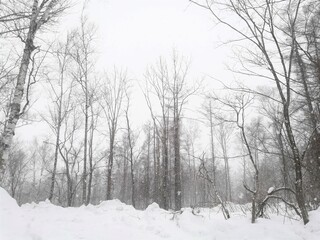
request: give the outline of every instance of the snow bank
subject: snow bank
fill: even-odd
[[[7,192],[7,191],[0,187],[0,209],[3,211],[13,211],[17,210],[18,206],[18,205],[15,199],[12,198]]]
[[[127,205],[119,200],[117,199],[113,199],[115,200],[104,201],[99,204],[100,205],[94,206],[92,206],[99,209],[107,211],[115,211],[113,210],[120,211],[130,211],[134,210],[133,206],[129,205]]]
[[[161,209],[158,204],[153,203],[144,211],[135,210],[132,206],[127,205],[117,200],[107,201],[95,206],[91,205],[78,208],[64,208],[52,205],[48,200],[37,204],[26,204],[21,207],[12,199],[6,191],[0,188],[0,240],[106,240],[120,240],[124,239],[137,240],[155,240],[159,239],[178,240],[207,240],[217,239],[221,240],[244,239],[251,240],[255,239],[300,240],[315,240],[320,238],[320,210],[310,212],[310,222],[306,227],[300,222],[278,216],[272,215],[270,219],[259,219],[256,224],[250,224],[250,215],[246,216],[241,212],[232,214],[232,218],[228,221],[224,220],[221,212],[218,208],[210,209],[200,209],[194,213],[191,208],[186,208],[179,214]]]
[[[309,219],[310,217],[310,222],[306,225],[306,229],[308,229],[310,233],[311,232],[316,235],[318,235],[318,240],[320,237],[320,209],[317,209],[317,210],[310,212]]]
[[[21,212],[19,207],[17,203],[4,189],[0,187],[0,239],[3,240],[20,240],[25,239],[24,237],[27,232],[27,226],[23,220],[21,216]]]
[[[149,205],[146,209],[147,213],[148,212],[158,211],[160,208],[158,204],[154,202],[153,203]]]

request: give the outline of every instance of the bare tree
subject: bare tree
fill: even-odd
[[[183,181],[184,189],[184,195],[185,203],[189,201],[189,205],[194,206],[198,205],[198,192],[200,192],[200,189],[198,189],[198,179],[197,164],[196,162],[197,160],[195,156],[196,146],[196,142],[199,137],[199,129],[198,125],[191,125],[190,122],[187,126],[187,129],[183,129],[183,135],[182,139],[183,139],[182,143],[183,145],[182,149],[184,149],[186,153],[185,161],[186,160],[187,160],[188,168],[188,172],[185,174],[189,175]]]
[[[71,55],[76,63],[76,70],[73,74],[74,79],[77,81],[80,86],[81,90],[83,94],[84,100],[79,100],[83,102],[84,128],[84,141],[83,164],[82,189],[82,200],[83,204],[88,204],[87,197],[87,170],[88,148],[89,119],[90,115],[90,107],[92,106],[93,98],[93,88],[90,83],[93,83],[92,78],[92,74],[94,66],[94,61],[92,60],[94,52],[92,44],[94,39],[95,29],[94,25],[89,23],[87,19],[84,15],[84,8],[80,20],[81,25],[79,29],[76,29],[74,33],[75,37],[73,38],[74,44]],[[92,165],[92,161],[90,164]]]
[[[160,172],[160,156],[161,158],[160,151],[160,138],[159,127],[158,127],[156,122],[154,118],[153,121],[153,132],[152,136],[153,148],[153,164],[154,180],[153,185],[154,183],[153,190],[153,198],[155,202],[160,202],[159,198],[160,196]]]
[[[274,157],[278,158],[281,166],[282,184],[285,188],[292,188],[293,184],[291,178],[292,173],[291,169],[293,169],[292,162],[290,162],[290,150],[286,138],[284,126],[283,117],[281,111],[281,104],[275,102],[267,96],[274,97],[275,93],[274,89],[271,90],[266,90],[266,96],[261,96],[259,99],[261,106],[260,112],[265,119],[269,120],[272,131],[273,132],[269,131],[270,138],[272,138],[272,143],[268,145],[269,150],[265,149],[266,151],[270,153],[274,150],[276,154],[272,154]],[[290,199],[290,197],[287,193],[289,192],[285,191],[285,199]]]
[[[212,199],[217,199],[221,206],[224,217],[226,220],[230,218],[230,214],[229,211],[226,206],[219,194],[215,184],[212,178],[210,173],[207,169],[205,162],[205,154],[204,152],[200,158],[199,157],[200,161],[199,172],[200,177],[205,179],[205,180],[209,182],[210,186],[210,191],[209,193]]]
[[[33,144],[31,148],[32,151],[31,160],[33,163],[32,169],[33,173],[32,181],[33,191],[30,191],[29,201],[33,200],[38,201],[43,200],[47,198],[47,190],[50,183],[46,180],[50,178],[49,173],[51,173],[51,166],[50,166],[52,154],[51,150],[51,146],[46,142],[38,143],[37,139],[35,139]]]
[[[26,3],[25,1],[19,0],[15,1],[11,0],[2,0],[0,6],[0,36],[3,37],[10,35],[15,35],[22,31],[27,29],[28,27],[28,19],[29,21],[31,15],[29,11],[30,5],[30,3]]]
[[[120,195],[120,199],[122,202],[126,202],[127,196],[127,189],[128,183],[127,185],[128,171],[129,167],[128,166],[128,145],[127,134],[125,134],[123,135],[122,144],[121,154],[122,158],[122,168],[123,166],[122,173],[122,177]]]
[[[25,182],[29,163],[27,160],[27,156],[19,146],[17,143],[12,149],[10,153],[10,158],[11,160],[8,165],[9,185],[10,193],[13,198],[17,198],[19,200],[21,196],[16,196],[17,193],[22,191],[23,185]]]
[[[58,43],[54,52],[54,57],[57,62],[58,68],[58,74],[57,85],[55,85],[53,79],[48,75],[48,83],[50,87],[52,99],[54,106],[50,111],[50,118],[43,116],[43,118],[48,124],[52,130],[56,137],[55,142],[55,148],[53,166],[51,179],[51,183],[48,200],[52,201],[54,195],[54,191],[56,179],[57,166],[58,160],[60,140],[61,129],[64,121],[67,116],[68,112],[70,111],[69,106],[73,83],[68,82],[67,77],[67,65],[71,59],[70,55],[71,43],[73,37],[70,33],[67,38],[65,43]]]
[[[174,183],[175,209],[180,211],[181,207],[182,192],[181,183],[181,168],[180,143],[181,119],[185,104],[186,104],[190,96],[194,94],[198,88],[194,86],[189,87],[187,83],[187,76],[189,68],[189,64],[184,57],[179,56],[175,51],[173,54],[171,63],[166,63],[161,57],[156,67],[150,67],[147,72],[146,76],[147,84],[147,89],[145,93],[146,100],[154,120],[156,120],[162,129],[161,140],[163,150],[162,154],[163,174],[162,188],[163,202],[163,206],[166,210],[168,207],[168,195],[169,161],[168,157],[169,151],[168,143],[169,117],[170,111],[172,108],[173,122],[173,136],[174,158]],[[149,92],[153,93],[160,105],[161,111],[161,122],[156,116],[152,107],[152,100]]]
[[[125,111],[126,124],[128,147],[128,161],[130,164],[131,187],[131,198],[132,206],[135,207],[136,207],[136,184],[134,170],[134,153],[135,139],[136,137],[134,136],[132,128],[130,123],[129,116],[130,101],[130,97],[128,92],[126,92],[126,96],[127,104]]]
[[[79,185],[83,181],[80,172],[80,164],[81,160],[80,155],[83,146],[77,142],[78,132],[80,128],[81,122],[78,121],[79,115],[78,110],[75,106],[74,103],[70,103],[70,110],[67,115],[64,119],[64,130],[60,142],[59,147],[59,151],[60,155],[64,162],[65,167],[64,172],[67,182],[66,196],[67,198],[67,206],[71,206],[75,204],[75,199]]]
[[[226,201],[232,202],[231,186],[230,171],[229,163],[228,148],[228,144],[229,146],[230,139],[233,133],[233,129],[231,124],[227,122],[222,121],[221,123],[220,121],[217,131],[217,138],[221,148],[224,162],[225,185]]]
[[[168,80],[168,70],[165,62],[161,58],[156,67],[151,67],[147,70],[145,78],[146,78],[146,88],[144,91],[145,98],[152,117],[154,122],[154,150],[156,149],[155,145],[159,146],[159,144],[156,144],[156,135],[160,136],[162,152],[162,171],[161,175],[162,179],[160,190],[161,196],[161,206],[165,209],[169,209],[169,190],[168,186],[169,182],[169,171],[168,138],[169,116],[169,108],[171,104],[169,95]],[[160,176],[160,172],[158,167],[160,167],[159,160],[160,156],[159,152],[161,147],[158,147],[158,151],[154,151],[154,158],[157,162],[155,171],[157,172],[156,177],[156,180],[160,180],[157,176]],[[160,117],[157,116],[155,110],[153,106],[153,98],[151,97],[155,97],[155,100],[159,103],[161,111]],[[156,181],[155,187],[158,182]]]
[[[145,144],[147,149],[145,155],[145,160],[143,165],[144,167],[144,183],[145,181],[144,190],[145,206],[148,206],[150,203],[150,198],[151,200],[150,194],[150,190],[152,177],[151,172],[151,164],[152,154],[151,150],[152,144],[152,125],[149,121],[148,123],[144,125],[143,130],[146,137],[144,145],[145,147]]]
[[[34,41],[39,30],[45,25],[51,22],[60,13],[66,8],[68,1],[50,0],[42,0],[44,1],[33,0],[31,5],[24,5],[24,10],[29,17],[28,18],[30,21],[26,30],[26,36],[22,31],[19,35],[24,44],[24,48],[19,70],[17,77],[16,84],[13,97],[9,107],[10,111],[8,120],[3,133],[2,133],[0,141],[0,167],[3,168],[3,166],[8,159],[8,150],[11,145],[17,123],[21,115],[21,105],[23,98],[26,81],[30,60],[32,57],[33,52],[38,48],[34,46]],[[12,3],[9,1],[5,3]]]
[[[187,78],[189,67],[189,63],[175,52],[172,59],[172,76],[169,75],[168,83],[169,89],[172,95],[173,103],[173,115],[174,137],[173,141],[174,147],[174,175],[175,187],[174,191],[175,197],[175,210],[180,210],[182,206],[182,197],[181,168],[180,143],[181,119],[185,105],[190,97],[198,90],[195,86],[189,87],[187,82]]]
[[[250,105],[253,99],[251,96],[237,95],[234,100],[218,98],[216,96],[214,99],[223,105],[222,106],[227,108],[226,112],[227,111],[232,111],[234,115],[227,117],[224,115],[220,116],[216,114],[216,118],[220,119],[221,122],[235,123],[240,131],[241,138],[248,154],[251,164],[254,170],[253,184],[254,185],[250,188],[245,181],[244,186],[246,190],[252,193],[252,207],[251,214],[252,212],[251,222],[254,223],[256,219],[257,203],[260,191],[259,175],[259,171],[257,161],[254,157],[251,147],[248,140],[247,133],[245,126],[245,119],[246,115],[245,112],[246,108]],[[222,147],[227,144],[222,143]],[[225,139],[220,140],[225,142]],[[223,139],[225,136],[223,133]]]
[[[305,2],[304,9],[305,9],[299,17],[297,32],[294,65],[296,70],[297,78],[295,84],[296,88],[302,90],[297,92],[299,92],[301,109],[304,115],[303,119],[298,123],[305,127],[307,147],[304,153],[302,153],[307,172],[308,178],[305,185],[309,196],[309,200],[319,206],[320,202],[320,197],[319,192],[320,186],[319,182],[320,170],[319,168],[320,164],[320,149],[319,144],[320,140],[319,121],[320,107],[319,109],[320,89],[320,60],[319,56],[320,50],[319,32],[320,16],[319,18],[320,5],[318,1],[311,0]]]
[[[91,200],[92,190],[93,179],[95,167],[100,161],[102,158],[94,163],[94,156],[95,146],[99,145],[95,143],[95,132],[97,131],[97,127],[100,119],[100,113],[101,109],[99,104],[98,103],[98,98],[99,94],[97,89],[93,89],[92,93],[91,91],[92,96],[90,104],[90,124],[89,128],[88,149],[89,171],[88,176],[89,174],[88,184],[88,188],[86,204],[89,204]],[[98,86],[98,84],[95,85]]]
[[[296,197],[304,223],[305,224],[309,223],[308,214],[305,204],[305,200],[302,181],[302,160],[292,126],[292,118],[290,114],[290,110],[293,91],[291,87],[293,82],[293,64],[296,45],[297,20],[304,1],[299,0],[286,2],[282,1],[253,1],[245,0],[211,1],[207,0],[202,3],[194,1],[190,1],[201,7],[207,9],[216,20],[228,27],[240,36],[242,40],[246,41],[251,44],[251,48],[246,49],[247,56],[243,57],[248,61],[245,70],[241,73],[251,76],[261,77],[272,80],[277,88],[280,101],[282,105],[282,111],[285,129],[292,155],[292,159],[295,167],[295,179]],[[254,65],[266,70],[270,74],[264,74],[264,72],[256,72],[250,68],[250,64]],[[229,13],[228,19],[222,17],[216,10],[222,8]],[[231,15],[240,21],[235,25],[234,18],[229,16]],[[241,27],[238,27],[240,22]]]
[[[127,79],[126,73],[121,71],[115,70],[112,76],[106,76],[106,80],[104,86],[102,99],[101,106],[104,112],[105,116],[107,120],[109,135],[109,153],[107,165],[107,180],[106,199],[108,200],[112,199],[112,173],[114,158],[114,152],[116,137],[117,132],[119,127],[118,123],[119,119],[123,106],[123,102],[127,85],[128,80]]]

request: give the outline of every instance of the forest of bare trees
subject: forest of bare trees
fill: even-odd
[[[259,217],[265,216],[264,208],[271,204],[283,203],[303,219],[305,225],[309,220],[308,211],[318,208],[320,201],[320,31],[320,2],[315,0],[272,1],[248,0],[209,0],[189,1],[192,6],[200,9],[212,18],[213,23],[223,25],[234,34],[234,39],[225,39],[225,44],[240,43],[236,48],[237,66],[229,70],[236,75],[261,81],[261,87],[249,87],[241,83],[228,84],[224,79],[209,79],[216,82],[219,90],[207,88],[200,74],[196,79],[189,72],[192,67],[192,61],[174,48],[170,58],[160,57],[146,66],[144,75],[138,79],[132,79],[129,71],[116,67],[101,72],[97,67],[96,27],[86,15],[84,6],[77,27],[63,34],[56,40],[45,40],[52,26],[61,24],[58,19],[72,6],[72,2],[55,0],[30,1],[16,0],[1,0],[0,5],[0,157],[0,183],[20,204],[48,199],[53,203],[64,207],[97,204],[105,200],[118,199],[139,209],[143,209],[153,202],[158,203],[161,208],[173,210],[178,213],[184,207],[209,207],[220,205],[226,219],[230,217],[229,203],[250,204],[252,224]],[[35,133],[28,142],[21,141],[15,134],[17,128],[26,128],[39,122],[45,126],[45,134]],[[135,118],[140,114],[136,109],[148,112],[148,118]],[[142,96],[141,106],[134,107],[136,95]],[[196,108],[194,102],[202,103]]]

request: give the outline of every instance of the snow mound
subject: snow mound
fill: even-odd
[[[306,225],[306,228],[311,232],[317,234],[319,237],[320,235],[320,208],[318,208],[318,209],[311,212],[310,211],[309,218],[310,222]]]
[[[204,208],[195,211],[190,208],[183,208],[183,213],[163,210],[155,203],[150,204],[145,211],[140,211],[117,200],[105,201],[96,206],[90,205],[86,206],[65,208],[56,206],[47,201],[23,205],[19,207],[6,191],[0,188],[0,240],[80,240],[93,240],[118,240],[122,239],[139,240],[158,240],[162,239],[173,240],[210,240],[214,239],[225,240],[274,240],[318,240],[320,233],[320,210],[310,212],[310,223],[305,227],[301,221],[293,221],[292,219],[270,214],[270,219],[258,219],[256,224],[250,224],[250,214],[244,214],[241,206],[232,206],[234,210],[241,209],[238,213],[233,212],[231,220],[225,221],[220,210]]]
[[[160,208],[158,204],[154,202],[153,203],[149,205],[146,209],[147,212],[159,210]]]
[[[101,202],[100,204],[95,207],[106,211],[130,211],[134,210],[133,206],[129,205],[127,205],[119,200],[117,199],[113,199],[115,200],[109,200]]]
[[[267,192],[269,194],[271,194],[275,189],[275,187],[270,187]]]
[[[14,211],[19,207],[15,199],[14,199],[9,195],[7,191],[0,187],[0,209],[3,211]]]
[[[25,240],[29,240],[29,238],[25,236],[27,231],[27,227],[26,223],[22,221],[21,214],[21,209],[18,205],[15,199],[12,198],[7,192],[7,191],[0,187],[0,239],[3,240],[19,240],[23,239]]]

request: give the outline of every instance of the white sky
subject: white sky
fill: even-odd
[[[169,60],[174,47],[181,54],[191,59],[190,80],[202,79],[206,74],[224,81],[234,81],[234,75],[228,71],[225,65],[227,62],[232,65],[232,49],[230,45],[220,45],[232,34],[221,26],[216,26],[208,12],[194,5],[190,4],[188,0],[91,0],[86,11],[89,22],[95,23],[97,27],[97,43],[96,47],[99,54],[97,65],[100,70],[110,71],[114,66],[128,70],[129,77],[139,81],[144,81],[143,75],[148,65],[155,63],[161,55]],[[68,11],[55,29],[57,36],[62,35],[79,24],[82,5],[78,0],[77,5]],[[134,93],[132,107],[132,117],[134,122],[139,123],[144,122],[150,115],[141,93]],[[40,125],[22,127],[16,132],[24,139],[29,139],[33,133],[39,133]],[[208,78],[205,82],[206,90],[216,88],[215,83]]]
[[[91,0],[89,6],[87,13],[90,20],[96,23],[98,30],[99,43],[97,47],[101,53],[100,58],[100,63],[105,68],[111,68],[115,65],[121,67],[128,68],[128,72],[135,78],[140,78],[145,71],[147,65],[155,62],[159,56],[169,57],[174,47],[184,55],[191,58],[192,62],[191,70],[200,78],[204,74],[215,74],[223,76],[224,62],[225,61],[228,47],[217,48],[220,43],[219,34],[215,31],[220,29],[215,29],[208,13],[184,0]]]
[[[227,60],[227,54],[231,55],[228,46],[218,47],[221,42],[209,14],[185,0],[138,0],[134,1],[130,0],[91,0],[89,6],[87,13],[90,20],[96,23],[98,30],[99,43],[97,47],[100,51],[99,64],[103,69],[112,69],[114,65],[118,67],[127,68],[130,77],[140,82],[144,81],[143,75],[147,66],[156,62],[161,55],[169,60],[174,48],[186,57],[191,59],[190,78],[191,81],[200,80],[207,74],[213,75],[219,78],[223,78],[227,76],[232,77],[226,70],[224,64]],[[133,108],[135,123],[143,118],[149,118],[149,112],[145,104],[142,94],[136,93],[134,96]]]

